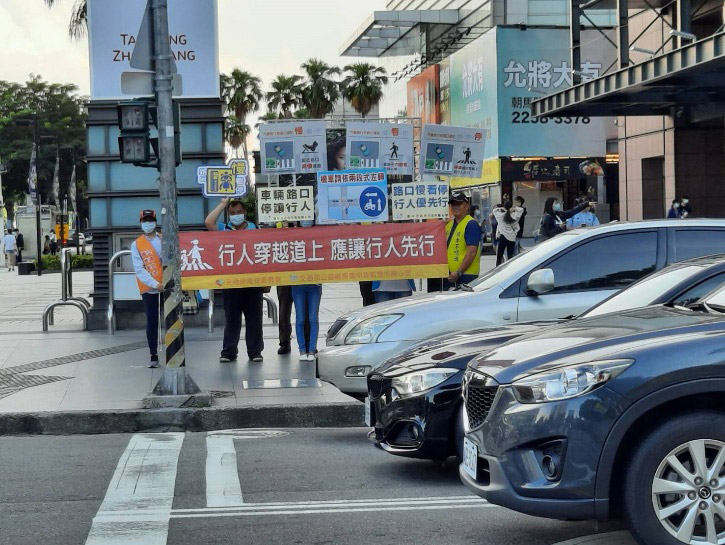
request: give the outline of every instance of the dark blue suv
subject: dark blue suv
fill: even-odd
[[[688,306],[669,304],[577,320],[522,337],[482,355],[470,362],[463,381],[465,441],[460,476],[469,488],[492,503],[537,516],[564,519],[607,519],[623,515],[636,539],[643,545],[725,544],[725,289],[720,289]]]

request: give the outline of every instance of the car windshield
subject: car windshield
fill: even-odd
[[[589,317],[647,306],[651,304],[669,288],[689,278],[702,271],[702,266],[691,265],[666,269],[651,275],[615,295],[589,310],[584,312],[580,317]]]
[[[708,297],[703,298],[707,306],[721,313],[725,313],[725,288],[722,288],[711,293]]]
[[[544,259],[571,245],[573,238],[581,234],[581,230],[578,232],[574,231],[562,234],[547,240],[523,252],[501,265],[482,275],[469,285],[475,291],[483,291],[502,284],[506,278],[518,277],[528,272],[531,268]]]

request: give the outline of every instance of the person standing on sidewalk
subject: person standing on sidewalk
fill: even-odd
[[[17,245],[15,237],[12,233],[12,230],[5,233],[3,240],[4,251],[6,258],[8,270],[9,272],[14,271],[16,264]]]
[[[138,286],[143,300],[146,317],[146,335],[150,353],[150,369],[159,367],[158,348],[158,333],[160,298],[160,294],[163,290],[162,247],[161,238],[156,232],[157,222],[155,210],[146,209],[141,211],[140,216],[141,228],[143,232],[131,245],[131,255]]]
[[[296,285],[291,287],[291,294],[294,302],[296,318],[296,334],[300,356],[300,361],[316,361],[317,343],[319,332],[319,310],[322,293],[322,284],[306,284],[304,285]],[[300,223],[301,227],[312,227],[315,222],[303,219]]]
[[[279,304],[278,326],[279,340],[279,347],[277,353],[281,355],[289,354],[291,351],[291,340],[292,334],[291,315],[293,303],[291,286],[277,286],[276,288]],[[279,228],[287,228],[295,226],[289,222],[285,224],[280,222],[277,226]]]
[[[50,245],[50,251],[51,255],[56,255],[58,247],[57,237],[54,231],[55,230],[51,230],[49,235]]]
[[[516,235],[516,242],[515,253],[517,254],[521,252],[521,241],[523,237],[524,228],[525,224],[525,219],[527,214],[527,210],[524,205],[525,201],[523,197],[517,196],[514,200],[514,206],[523,210],[523,213],[518,221],[519,227],[518,231]]]
[[[264,348],[263,333],[263,288],[252,287],[228,289],[224,290],[225,330],[222,350],[219,360],[222,364],[237,360],[243,313],[246,322],[245,337],[246,346],[249,359],[254,362],[263,362],[262,352]],[[257,229],[254,224],[246,219],[246,208],[243,202],[239,200],[224,198],[218,206],[210,212],[205,221],[206,228],[212,231],[224,230],[229,231],[239,231],[239,239],[243,238],[242,231]],[[229,220],[226,224],[218,220],[226,209]]]
[[[17,263],[22,262],[22,252],[24,249],[24,238],[22,234],[19,229],[15,229],[15,233],[17,249]]]
[[[496,218],[498,225],[498,242],[496,266],[498,267],[504,260],[504,251],[507,255],[507,259],[512,259],[514,255],[516,243],[516,239],[519,228],[519,220],[523,214],[523,208],[513,207],[511,201],[505,201],[502,207],[494,208],[493,213]]]
[[[470,205],[470,197],[464,190],[453,190],[450,195],[449,202],[454,218],[448,222],[446,227],[448,262],[450,275],[443,281],[443,288],[447,289],[469,283],[478,277],[480,269],[481,245],[480,246],[481,234],[480,225],[469,215]]]

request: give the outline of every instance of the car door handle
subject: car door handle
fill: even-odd
[[[502,316],[502,319],[505,320],[510,320],[511,318],[511,316],[510,315],[509,315]]]

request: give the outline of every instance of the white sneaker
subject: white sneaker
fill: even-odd
[[[316,360],[316,356],[312,353],[309,353],[308,356],[307,361],[314,362]]]
[[[308,361],[308,354],[306,353],[300,353],[299,360],[300,361]]]

